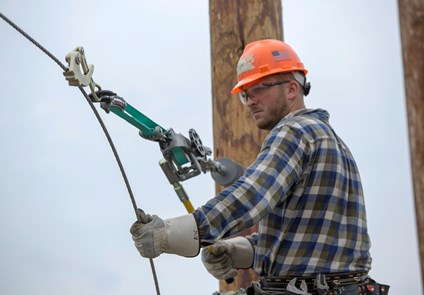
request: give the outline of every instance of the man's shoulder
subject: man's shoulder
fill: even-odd
[[[330,128],[328,120],[329,116],[328,112],[322,109],[303,109],[291,113],[286,116],[275,126],[278,131],[284,128],[291,128],[299,130],[302,133],[306,132],[307,133],[312,131],[316,129],[318,130],[322,129],[326,130]]]

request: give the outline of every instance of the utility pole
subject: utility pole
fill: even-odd
[[[424,87],[424,0],[398,0],[398,4],[402,45],[405,87],[409,130],[409,136],[411,160],[415,206],[421,268],[422,281],[424,284]]]
[[[212,95],[214,140],[214,154],[216,158],[226,157],[238,162],[246,167],[255,160],[266,133],[257,128],[248,110],[240,103],[238,96],[229,94],[236,82],[236,66],[245,46],[254,40],[269,38],[283,40],[282,11],[281,0],[209,0],[211,48]],[[220,282],[220,291],[233,291],[249,286],[252,281],[258,279],[255,273],[251,270],[241,270],[233,283],[228,284],[224,281]],[[256,231],[256,226],[240,234],[244,235]],[[223,187],[217,185],[216,190],[220,191]]]

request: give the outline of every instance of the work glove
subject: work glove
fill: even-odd
[[[246,237],[236,237],[230,239],[220,240],[202,250],[202,261],[209,273],[218,279],[231,279],[237,275],[237,269],[249,268],[252,267],[254,255],[254,250],[252,245]]]
[[[188,257],[193,257],[198,255],[200,249],[200,245],[197,224],[192,214],[185,215],[178,217],[163,220],[156,215],[150,215],[146,214],[140,209],[137,210],[138,219],[130,229],[135,245],[141,256],[148,258],[154,258],[163,253],[170,253]]]

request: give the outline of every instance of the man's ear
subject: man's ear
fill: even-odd
[[[295,81],[291,81],[288,83],[287,90],[287,98],[290,100],[294,100],[298,95],[301,90],[300,87],[299,83],[298,83]]]

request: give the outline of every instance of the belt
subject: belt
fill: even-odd
[[[276,276],[265,276],[261,278],[260,283],[262,287],[269,288],[286,288],[289,282],[293,280],[293,279],[297,279],[299,285],[303,279],[308,286],[308,287],[312,287],[317,279],[319,277],[334,286],[365,282],[368,278],[369,280],[368,272],[352,272],[350,273],[339,273],[317,274],[309,274],[298,276],[286,276],[282,277]]]

